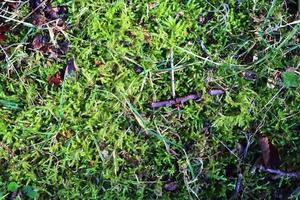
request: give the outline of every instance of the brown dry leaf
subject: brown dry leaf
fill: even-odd
[[[121,153],[121,157],[127,161],[131,164],[135,166],[138,166],[140,162],[140,161],[132,156],[127,152],[126,151],[122,151]]]
[[[101,60],[96,60],[95,63],[96,66],[99,67],[104,64]]]
[[[258,142],[259,140],[259,145],[261,149],[263,161],[264,166],[269,167],[277,167],[279,164],[280,166],[280,159],[278,151],[274,145],[271,142],[268,137],[264,136],[260,136]]]
[[[72,133],[70,130],[65,131],[63,132],[63,136],[68,139],[72,137],[73,134]]]
[[[149,9],[153,9],[158,6],[158,3],[151,2],[149,3],[148,4]]]
[[[260,16],[256,16],[252,17],[254,22],[256,23],[260,23],[264,21],[264,15],[262,14],[258,15]]]
[[[6,36],[5,34],[7,34],[5,33],[10,31],[10,30],[8,26],[0,26],[0,42],[3,41],[5,41],[7,37]]]
[[[143,33],[145,41],[148,43],[151,43],[152,39],[152,38],[151,34],[147,31],[145,30]]]
[[[51,85],[57,86],[61,84],[63,80],[63,74],[62,76],[61,72],[57,72],[57,73],[48,77],[48,83]]]

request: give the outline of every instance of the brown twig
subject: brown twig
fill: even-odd
[[[275,169],[267,168],[261,165],[259,168],[261,171],[266,172],[268,173],[277,175],[281,177],[299,178],[300,178],[300,172],[287,172]]]
[[[155,102],[151,103],[151,108],[157,108],[170,106],[178,104],[183,104],[190,100],[201,100],[202,94],[201,92],[198,93],[190,94],[186,96],[182,97],[180,97],[168,100]]]

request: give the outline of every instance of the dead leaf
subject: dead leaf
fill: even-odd
[[[279,164],[280,166],[280,159],[278,151],[274,145],[271,142],[268,137],[264,136],[260,136],[258,140],[262,155],[263,161],[264,166],[269,167],[277,167]]]
[[[145,30],[143,33],[145,41],[148,43],[151,43],[152,39],[152,38],[151,34],[147,31]]]
[[[47,19],[44,14],[37,14],[33,16],[32,24],[36,26],[40,26],[46,23],[47,21]]]
[[[75,59],[71,58],[73,59],[68,60],[67,65],[65,72],[65,76],[68,77],[69,77],[75,74],[78,70],[78,68],[76,64]]]
[[[5,33],[10,31],[10,28],[7,26],[0,26],[0,33]]]
[[[7,37],[3,34],[0,34],[0,42],[3,41],[5,41]]]
[[[0,26],[0,42],[3,41],[5,41],[7,37],[6,36],[5,34],[10,31],[10,28],[7,26]]]
[[[35,49],[40,49],[46,45],[48,41],[47,41],[46,37],[45,37],[41,35],[36,35],[33,39],[31,45],[32,48]]]
[[[138,160],[130,155],[128,152],[122,151],[121,154],[122,158],[129,162],[130,163],[135,166],[138,166],[139,164],[139,160]]]
[[[98,67],[104,64],[103,63],[101,60],[96,60],[95,63],[96,66]]]
[[[200,25],[204,25],[206,21],[205,17],[201,15],[198,17],[198,24]]]
[[[246,71],[242,72],[243,79],[244,78],[247,80],[251,81],[255,81],[257,78],[257,76],[255,72],[253,71],[247,70],[249,71]]]
[[[63,76],[62,76],[61,72],[57,72],[57,73],[53,75],[48,77],[48,83],[51,85],[57,86],[61,84],[63,80]]]
[[[158,3],[150,3],[152,2],[148,3],[148,5],[149,9],[153,9],[159,5]]]

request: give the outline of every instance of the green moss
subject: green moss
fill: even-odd
[[[58,0],[54,4],[65,4],[69,6],[68,21],[71,25],[68,32],[72,50],[59,61],[51,60],[40,53],[27,51],[25,45],[12,48],[10,61],[17,71],[7,74],[8,63],[0,60],[0,107],[0,166],[0,197],[10,195],[9,184],[15,181],[28,197],[44,199],[54,198],[73,199],[187,199],[195,198],[204,199],[231,198],[237,178],[226,175],[227,166],[240,164],[243,175],[241,194],[244,199],[262,198],[271,199],[282,189],[289,188],[291,193],[296,187],[294,180],[285,178],[271,181],[268,174],[257,171],[254,175],[251,171],[260,153],[255,137],[244,162],[240,162],[236,146],[245,142],[248,133],[253,133],[259,124],[259,133],[268,136],[280,152],[283,162],[279,169],[299,170],[299,123],[300,95],[296,79],[299,61],[297,38],[298,26],[282,26],[292,18],[277,1],[272,5],[268,1],[230,1],[226,2],[214,1],[162,1],[149,3],[145,1],[109,1],[83,0],[76,1]],[[203,91],[202,102],[190,102],[179,108],[168,108],[150,109],[150,102],[171,98],[171,50],[174,54],[175,78],[176,96],[183,96],[196,91]],[[74,56],[79,69],[78,76],[66,79],[61,86],[48,85],[47,78],[65,67],[67,58]],[[31,38],[41,30],[20,25],[16,34],[10,34],[7,43],[14,44],[31,42]],[[222,96],[209,96],[205,90],[212,87],[222,87],[226,92]],[[241,73],[247,70],[253,70],[258,78],[254,81],[245,80]],[[168,181],[176,181],[178,188],[172,192],[165,191],[164,186]],[[275,76],[275,70],[281,70],[283,80]],[[143,68],[143,72],[135,73],[137,63]],[[256,62],[244,62],[245,56],[250,60],[257,56]],[[289,67],[295,67],[296,73],[285,72]],[[206,19],[202,25],[198,23],[199,15]],[[103,65],[97,66],[95,61],[101,61]],[[209,133],[204,131],[210,123]],[[25,6],[22,16],[27,15]]]

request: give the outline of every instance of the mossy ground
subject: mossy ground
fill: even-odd
[[[37,52],[28,52],[25,45],[35,34],[43,32],[37,28],[29,28],[21,24],[18,28],[18,34],[10,34],[8,40],[0,45],[16,44],[8,62],[0,61],[1,68],[0,93],[1,102],[0,119],[0,196],[7,197],[12,193],[8,189],[8,184],[15,181],[20,189],[29,184],[36,191],[38,199],[192,199],[223,199],[232,197],[237,177],[226,174],[226,169],[237,167],[240,161],[236,148],[237,144],[244,144],[248,135],[258,132],[269,137],[280,153],[282,161],[280,169],[295,171],[300,170],[299,144],[300,102],[299,87],[286,88],[279,83],[272,83],[276,70],[283,72],[292,67],[299,71],[299,22],[288,25],[298,18],[286,10],[286,2],[260,0],[232,1],[192,1],[128,1],[82,0],[72,1],[56,0],[54,4],[67,4],[69,9],[68,16],[69,29],[67,34],[72,48],[68,55],[60,61],[54,61]],[[260,153],[255,137],[241,166],[243,176],[240,194],[243,199],[272,199],[284,195],[289,196],[300,185],[296,180],[287,178],[272,179],[269,174],[260,172],[250,173]],[[203,91],[202,102],[191,101],[180,108],[172,107],[153,110],[149,106],[151,102],[171,98],[171,62],[174,62],[176,96],[183,96],[196,91]],[[77,77],[66,79],[61,86],[50,86],[46,78],[65,67],[67,58],[75,57],[79,70]],[[207,95],[206,88],[220,87],[226,90],[225,94],[217,96]],[[253,70],[258,78],[254,81],[246,80],[241,74],[247,70]],[[166,191],[163,186],[174,180],[178,187],[175,191]],[[136,73],[136,66],[144,68],[141,73]],[[209,134],[204,131],[210,123]],[[204,22],[199,21],[199,16],[204,16]],[[7,70],[12,69],[8,76]]]

